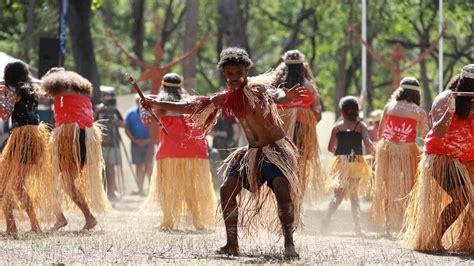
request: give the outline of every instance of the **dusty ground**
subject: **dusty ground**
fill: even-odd
[[[5,263],[69,263],[73,262],[90,263],[185,263],[189,264],[246,263],[282,263],[282,240],[267,234],[263,229],[258,239],[243,238],[240,242],[242,257],[230,257],[213,254],[215,249],[224,244],[224,229],[220,221],[215,231],[205,232],[186,231],[162,232],[153,228],[161,219],[161,215],[139,214],[135,212],[143,198],[128,196],[115,204],[115,211],[105,216],[99,217],[99,226],[91,232],[80,232],[83,218],[74,213],[67,213],[70,224],[62,231],[54,233],[46,232],[40,236],[28,233],[21,233],[15,238],[8,238],[3,233],[0,237],[0,262]],[[381,237],[374,233],[366,233],[366,237],[355,237],[352,233],[352,221],[348,202],[343,204],[333,218],[330,232],[325,236],[319,235],[319,223],[324,207],[323,205],[307,210],[305,214],[305,226],[303,230],[298,231],[295,237],[298,252],[302,258],[295,263],[311,264],[316,263],[411,263],[433,264],[438,263],[448,264],[474,263],[474,256],[455,254],[424,254],[404,249],[399,241]],[[23,223],[21,228],[23,232],[28,231],[28,223]],[[367,204],[362,204],[363,210],[367,209]],[[368,229],[364,220],[364,230]]]
[[[214,232],[196,232],[191,230],[170,232],[161,232],[153,227],[161,221],[160,213],[152,214],[138,214],[136,210],[144,198],[127,196],[120,201],[114,204],[114,211],[104,216],[98,216],[99,224],[92,232],[81,232],[83,218],[75,213],[66,213],[69,224],[64,230],[54,233],[47,232],[48,225],[43,225],[45,233],[40,236],[26,233],[29,229],[28,223],[22,223],[21,232],[16,238],[7,237],[4,233],[0,233],[0,264],[13,263],[113,263],[169,263],[190,264],[283,263],[282,252],[283,240],[262,231],[257,239],[242,238],[240,242],[242,257],[230,257],[213,254],[215,250],[224,245],[225,233],[222,222],[218,222]],[[374,263],[445,264],[474,264],[474,255],[447,254],[423,254],[405,249],[397,239],[388,239],[369,232],[363,237],[355,237],[352,232],[353,224],[348,202],[344,202],[334,216],[328,234],[324,236],[319,234],[319,226],[322,214],[328,202],[324,201],[319,205],[305,210],[304,228],[296,233],[295,238],[297,250],[302,258],[294,263],[303,264],[327,263],[348,264]],[[322,158],[325,165],[331,156],[324,149],[329,137],[323,129],[331,126],[334,120],[334,115],[324,113],[322,122],[318,126],[318,137],[322,146]],[[130,169],[123,154],[123,166],[126,194],[136,190]],[[120,106],[123,115],[134,103],[133,98],[119,97]],[[362,202],[362,217],[366,217],[368,204]],[[123,134],[124,146],[128,149],[130,140]],[[4,226],[0,220],[0,232],[4,231]],[[364,219],[363,230],[369,231]]]

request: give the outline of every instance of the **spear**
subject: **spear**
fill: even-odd
[[[142,101],[145,102],[146,100],[144,95],[136,83],[136,82],[131,75],[127,74],[126,75],[130,83],[139,96]],[[151,115],[157,123],[158,127],[162,130],[162,132],[168,135],[168,133],[166,129],[156,114],[150,109],[152,108],[147,108],[144,106],[145,108]]]

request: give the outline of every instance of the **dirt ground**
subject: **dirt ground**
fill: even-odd
[[[240,240],[241,257],[218,256],[213,252],[224,244],[225,234],[222,222],[218,221],[215,230],[207,232],[197,232],[190,229],[181,231],[163,232],[153,227],[161,221],[161,214],[138,214],[136,210],[144,198],[126,195],[121,201],[114,204],[114,211],[104,216],[99,216],[99,225],[91,232],[80,232],[83,222],[82,217],[75,213],[66,213],[70,223],[65,229],[54,233],[48,232],[43,224],[44,233],[40,235],[28,234],[29,227],[28,223],[22,222],[21,233],[15,238],[0,235],[0,262],[5,263],[156,263],[203,264],[266,263],[283,263],[282,252],[282,240],[273,235],[268,235],[263,228],[256,239],[245,237]],[[382,237],[375,233],[368,232],[366,221],[363,218],[363,228],[366,232],[364,237],[356,237],[352,232],[353,226],[349,203],[344,202],[333,217],[329,232],[323,236],[319,234],[319,225],[326,203],[305,210],[304,229],[298,231],[295,236],[296,244],[301,259],[293,262],[300,264],[328,263],[349,264],[373,263],[445,264],[474,263],[474,255],[452,254],[425,254],[408,250],[397,240]],[[366,217],[367,203],[362,202],[362,217]]]
[[[47,231],[48,225],[42,224],[44,233],[39,235],[28,233],[29,225],[26,221],[21,224],[19,235],[13,238],[5,236],[3,221],[0,221],[0,264],[15,263],[92,263],[96,264],[115,263],[127,263],[142,264],[147,263],[196,264],[285,263],[282,254],[283,239],[268,234],[264,229],[260,230],[259,235],[253,238],[245,237],[240,240],[241,257],[233,257],[218,255],[213,252],[225,243],[225,233],[222,221],[217,221],[215,230],[207,232],[195,232],[191,227],[187,230],[164,232],[154,228],[161,220],[161,212],[143,214],[136,211],[145,198],[136,196],[124,196],[121,201],[114,203],[114,210],[106,215],[98,216],[99,224],[92,232],[81,232],[84,221],[78,213],[66,213],[70,225],[60,231],[53,233]],[[305,208],[304,222],[305,226],[295,234],[296,247],[301,259],[293,262],[299,264],[333,263],[342,264],[389,264],[399,263],[420,264],[474,264],[474,255],[452,254],[427,254],[414,252],[403,247],[399,240],[382,237],[368,229],[365,217],[369,204],[361,200],[363,230],[367,232],[364,237],[357,237],[352,233],[353,225],[349,202],[344,202],[333,217],[329,232],[323,236],[319,234],[320,221],[327,204],[327,199],[314,206]],[[334,120],[334,114],[324,113],[322,122],[318,126],[318,136],[322,149],[322,160],[326,165],[331,156],[324,148],[329,137],[323,129],[331,126]],[[129,195],[136,187],[124,153],[122,153],[124,185],[124,195]],[[133,96],[122,96],[118,98],[123,116],[134,105]],[[129,140],[122,131],[123,146],[128,150]]]

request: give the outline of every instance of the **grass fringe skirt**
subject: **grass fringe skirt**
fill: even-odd
[[[351,194],[357,193],[364,195],[367,189],[368,183],[370,179],[372,170],[363,155],[356,155],[351,162],[350,156],[343,155],[339,155],[332,158],[328,166],[328,179],[325,187],[329,190],[344,189],[345,191],[344,197],[347,199]]]
[[[293,225],[295,229],[302,224],[301,210],[302,196],[302,185],[298,175],[298,158],[296,146],[286,137],[275,142],[260,149],[244,147],[240,148],[235,151],[225,160],[221,170],[227,173],[232,165],[238,161],[239,166],[239,172],[246,171],[249,185],[249,192],[243,188],[237,199],[239,210],[239,221],[238,225],[243,229],[245,234],[250,235],[256,232],[258,227],[263,227],[274,233],[281,233],[281,227],[277,212],[277,203],[273,192],[268,186],[260,184],[260,177],[259,166],[264,158],[279,168],[288,181],[289,185],[290,195],[293,203],[294,217]]]
[[[111,205],[107,198],[103,181],[102,172],[104,167],[101,144],[102,140],[102,134],[99,124],[95,123],[92,127],[85,129],[86,157],[84,166],[81,170],[80,159],[80,149],[79,134],[80,130],[77,123],[68,123],[54,129],[51,135],[50,141],[53,175],[58,178],[57,183],[62,185],[56,187],[58,200],[69,209],[78,209],[72,201],[66,194],[71,195],[73,186],[78,188],[85,197],[88,204],[92,211],[102,213],[111,209]]]
[[[375,182],[371,189],[371,200],[372,204],[369,213],[368,221],[371,226],[377,229],[382,229],[387,225],[392,231],[400,232],[402,225],[409,194],[414,185],[420,152],[416,143],[397,143],[384,140],[380,140],[376,147],[375,174]]]
[[[177,229],[180,225],[187,224],[191,221],[196,229],[209,229],[215,226],[216,221],[217,202],[211,176],[210,167],[208,159],[196,158],[163,158],[156,161],[152,176],[149,194],[145,202],[141,207],[141,211],[157,209],[160,204],[163,214],[163,220],[160,226],[163,229]]]
[[[311,110],[304,108],[293,108],[289,109],[278,109],[283,122],[283,127],[288,137],[293,140],[299,152],[300,158],[299,163],[299,172],[302,183],[302,191],[306,200],[313,202],[325,196],[326,189],[325,191],[322,175],[322,168],[320,158],[320,149],[317,134],[316,126],[317,122],[315,116]]]
[[[0,194],[0,198],[2,202],[6,200],[8,195],[13,199],[14,205],[20,212],[20,216],[22,220],[24,219],[23,210],[20,200],[15,192],[15,188],[24,187],[30,198],[34,207],[39,220],[45,220],[50,221],[53,217],[55,200],[53,191],[55,181],[51,171],[51,167],[48,155],[49,151],[47,143],[49,136],[49,130],[48,126],[44,124],[37,125],[28,125],[17,127],[12,130],[5,147],[1,155],[0,164]],[[0,215],[3,216],[3,211]]]
[[[474,252],[474,234],[473,185],[474,163],[464,164],[458,160],[444,155],[428,154],[423,155],[418,168],[418,177],[410,196],[404,220],[402,238],[406,246],[411,249],[421,251],[438,251],[447,250],[461,252]],[[462,188],[457,195],[457,197],[466,197],[470,199],[466,208],[465,207],[458,219],[453,223],[446,233],[442,236],[440,230],[439,221],[441,213],[444,209],[452,200],[450,196],[443,190],[440,184],[445,186],[458,187]]]

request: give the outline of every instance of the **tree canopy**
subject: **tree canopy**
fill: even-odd
[[[210,94],[225,85],[216,66],[219,51],[224,47],[232,45],[247,46],[254,63],[253,74],[265,72],[276,67],[283,52],[288,49],[299,49],[305,54],[308,62],[312,67],[321,95],[321,99],[326,110],[335,110],[337,99],[346,94],[359,95],[361,88],[361,43],[348,29],[353,23],[360,32],[361,1],[287,0],[199,0],[196,38],[197,42],[209,33],[209,41],[198,51],[196,62],[197,94]],[[122,73],[128,72],[137,77],[142,74],[143,69],[133,64],[116,46],[106,34],[108,29],[112,30],[123,47],[132,54],[148,62],[154,63],[154,46],[158,40],[163,48],[162,66],[185,53],[186,17],[187,0],[95,0],[90,2],[90,31],[101,84],[117,87],[120,93],[132,92]],[[400,43],[407,58],[406,64],[416,59],[431,44],[438,34],[438,0],[414,0],[402,1],[378,0],[368,1],[368,43],[385,61],[390,62],[395,44]],[[33,65],[38,65],[39,37],[57,37],[59,24],[59,1],[34,0],[12,1],[0,1],[1,14],[0,50],[22,59]],[[474,62],[474,23],[472,13],[474,2],[468,0],[444,1],[444,21],[447,28],[444,38],[444,84],[464,65]],[[392,74],[369,55],[368,60],[368,73],[369,109],[382,108],[390,97]],[[413,76],[419,79],[425,95],[423,99],[425,108],[429,107],[438,87],[438,47],[423,61],[404,72],[403,76]],[[67,50],[65,68],[75,69],[70,32],[68,28]],[[182,65],[176,65],[171,71],[183,73]],[[160,26],[158,35],[155,26],[157,21]],[[144,27],[141,36],[138,27]]]

